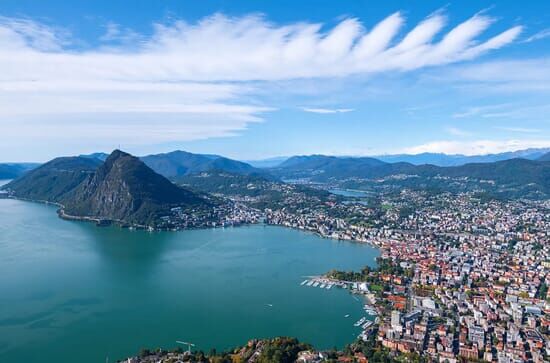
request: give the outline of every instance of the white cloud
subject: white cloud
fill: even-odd
[[[518,127],[497,127],[497,129],[505,131],[521,133],[539,133],[543,131],[539,129],[530,128]]]
[[[550,91],[550,59],[543,57],[530,59],[489,61],[475,64],[468,64],[452,67],[443,73],[436,71],[432,75],[435,79],[455,84],[455,86],[461,86],[465,88],[467,92],[500,93],[504,92],[506,93],[535,92],[537,93]]]
[[[411,154],[417,154],[426,152],[433,153],[457,154],[470,155],[479,155],[506,152],[513,150],[518,150],[530,148],[539,148],[550,147],[550,139],[546,140],[487,140],[465,141],[435,141],[403,149],[401,152]]]
[[[456,127],[449,127],[445,130],[450,134],[456,136],[470,136],[471,134],[470,132],[460,129]]]
[[[431,65],[442,65],[477,56],[489,50],[499,48],[513,41],[522,27],[516,26],[488,40],[480,41],[476,38],[494,21],[486,16],[477,15],[460,24],[444,35],[442,41],[432,42],[447,21],[442,14],[433,15],[415,27],[400,41],[394,41],[405,21],[402,13],[395,13],[383,20],[368,33],[357,19],[346,19],[327,33],[321,32],[322,24],[297,23],[278,27],[255,15],[238,18],[231,18],[218,14],[204,19],[196,24],[177,21],[168,25],[155,23],[153,35],[137,44],[138,48],[104,49],[81,52],[63,50],[54,30],[28,20],[13,20],[4,18],[0,23],[0,44],[4,45],[0,64],[4,69],[9,66],[13,71],[7,79],[50,79],[64,77],[87,79],[92,78],[128,80],[132,79],[163,81],[170,80],[221,81],[276,80],[309,77],[328,77],[396,70],[409,70]],[[104,38],[116,38],[121,32],[117,25],[111,23]]]
[[[510,104],[494,104],[492,105],[486,105],[470,107],[463,111],[455,113],[451,116],[454,118],[465,118],[469,117],[478,116],[484,117],[487,115],[491,115],[497,110],[501,110],[510,106]]]
[[[305,107],[301,109],[306,112],[324,114],[345,113],[346,113],[354,111],[354,109],[348,108],[333,109],[325,108],[309,108]]]
[[[404,14],[397,12],[382,20],[369,31],[358,19],[348,18],[326,32],[322,24],[300,23],[276,25],[257,15],[234,18],[216,14],[193,24],[182,21],[154,25],[152,35],[141,34],[110,23],[97,48],[80,50],[70,44],[75,41],[68,32],[27,19],[0,18],[0,143],[12,143],[14,139],[28,138],[30,133],[38,140],[54,142],[68,138],[89,137],[118,139],[122,142],[141,142],[146,144],[229,135],[246,128],[249,123],[261,121],[262,114],[272,109],[246,98],[253,90],[251,80],[264,82],[312,78],[325,78],[419,69],[423,67],[443,65],[470,59],[510,43],[518,36],[522,27],[514,27],[488,39],[481,39],[482,34],[495,21],[488,16],[476,15],[453,28],[445,34],[441,31],[449,22],[441,13],[430,16],[407,33],[401,31],[405,25]],[[348,112],[352,109],[333,109],[310,108],[309,112]],[[58,133],[52,130],[65,125]]]
[[[550,37],[550,28],[546,28],[548,29],[544,29],[530,36],[523,41],[523,42],[527,43],[539,40],[545,39]]]

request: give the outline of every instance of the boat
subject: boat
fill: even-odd
[[[351,315],[349,314],[347,314],[343,317],[347,318]]]
[[[304,280],[301,284],[301,286],[305,285],[308,281],[309,280]]]
[[[364,323],[367,319],[364,317],[363,317],[355,323],[354,326],[358,327]]]
[[[317,282],[314,282],[313,287],[315,287],[319,286],[319,282],[315,281]]]
[[[327,284],[326,289],[331,289],[333,285],[331,284]]]
[[[326,286],[323,282],[320,286],[321,289],[325,288],[325,286]]]
[[[308,282],[307,285],[308,286],[313,286],[311,285],[315,282],[312,280]]]
[[[369,327],[373,324],[372,321],[368,321],[362,325],[362,327],[363,329],[367,329]]]

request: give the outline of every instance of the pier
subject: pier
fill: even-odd
[[[374,326],[379,320],[378,316],[379,314],[374,304],[375,300],[365,284],[367,283],[360,283],[348,281],[343,281],[331,279],[323,276],[303,276],[307,278],[301,282],[299,286],[313,287],[328,290],[335,286],[341,288],[349,289],[352,294],[359,294],[364,296],[366,302],[363,306],[363,310],[368,315],[362,317],[354,323],[354,327],[361,328],[361,332],[357,337],[366,341],[371,333]],[[344,318],[348,318],[351,314],[346,314]],[[374,317],[374,321],[369,319]],[[374,305],[370,305],[371,302]]]

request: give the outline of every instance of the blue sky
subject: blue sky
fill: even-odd
[[[0,4],[0,161],[43,161],[56,156],[109,150],[118,147],[139,155],[180,149],[247,159],[298,154],[374,155],[388,153],[438,152],[476,154],[550,146],[550,2],[527,2],[343,1],[96,1],[51,1],[3,0]]]

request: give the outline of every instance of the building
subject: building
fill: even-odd
[[[468,340],[479,347],[481,347],[484,345],[485,335],[484,329],[479,326],[473,325],[469,327],[468,332]]]
[[[392,328],[397,330],[401,330],[401,313],[397,310],[393,310],[391,314],[391,324]]]

